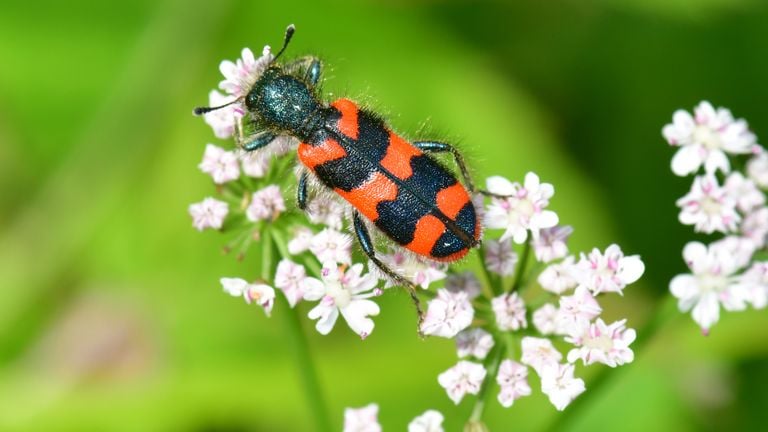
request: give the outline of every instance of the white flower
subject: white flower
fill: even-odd
[[[465,292],[470,300],[474,299],[480,295],[482,287],[480,282],[474,274],[470,271],[466,271],[461,273],[448,274],[445,284],[445,289],[452,292]]]
[[[559,311],[552,303],[547,303],[533,313],[532,321],[535,327],[542,335],[561,334],[558,316],[559,316]]]
[[[576,287],[578,283],[573,275],[575,270],[574,257],[569,255],[562,262],[549,265],[539,276],[537,280],[544,290],[557,294],[561,294],[570,289]]]
[[[362,275],[363,265],[358,263],[351,266],[346,272],[334,262],[325,262],[321,274],[324,283],[318,287],[313,284],[305,286],[304,299],[312,301],[321,300],[308,314],[309,318],[313,320],[317,319],[316,328],[320,334],[326,335],[331,331],[339,315],[343,316],[349,327],[362,338],[366,338],[373,331],[374,321],[368,317],[378,315],[380,311],[379,306],[368,298],[380,295],[382,290],[375,288],[378,280],[370,274]]]
[[[280,213],[286,210],[285,203],[281,194],[279,186],[275,185],[270,185],[253,193],[250,203],[246,210],[246,215],[248,219],[255,222],[261,220],[274,220],[278,217]]]
[[[542,370],[548,367],[557,366],[562,358],[562,354],[555,348],[549,339],[526,336],[521,341],[522,351],[521,362],[532,367],[540,376]]]
[[[566,243],[568,238],[573,232],[572,226],[562,226],[558,225],[553,227],[540,230],[540,234],[538,238],[534,238],[532,243],[537,261],[547,263],[556,259],[563,258],[568,255],[568,248]]]
[[[577,332],[600,314],[602,310],[595,298],[585,286],[579,286],[571,296],[564,296],[560,298],[560,306],[557,316],[557,328],[568,334],[573,332]]]
[[[442,425],[444,417],[441,413],[435,410],[427,410],[426,412],[412,420],[408,426],[408,432],[444,432]]]
[[[747,172],[750,178],[759,186],[764,189],[768,189],[768,152],[762,151],[751,158],[747,164]]]
[[[733,274],[740,269],[732,255],[723,247],[714,244],[708,247],[698,242],[688,242],[683,251],[683,257],[693,274],[684,274],[675,276],[670,283],[670,289],[673,295],[679,299],[678,304],[680,311],[685,312],[692,310],[693,319],[700,325],[705,332],[718,321],[720,303],[727,310],[741,310],[745,308],[745,294],[735,283]]]
[[[289,241],[287,246],[289,253],[293,255],[297,255],[303,252],[308,250],[311,244],[314,234],[311,229],[301,226],[296,228],[294,232],[294,236]]]
[[[457,334],[456,339],[457,350],[459,359],[469,356],[473,356],[478,359],[483,360],[494,345],[494,341],[492,335],[486,331],[480,328],[473,328],[464,330]]]
[[[737,288],[746,294],[746,300],[750,303],[757,309],[764,309],[768,303],[768,260],[761,262],[756,262],[746,271],[742,275],[738,277]]]
[[[491,305],[495,315],[497,325],[500,330],[516,330],[527,327],[525,303],[516,292],[501,295],[492,299]]]
[[[644,272],[644,265],[638,255],[625,256],[618,245],[612,244],[606,249],[604,255],[599,249],[595,248],[586,256],[582,253],[577,268],[576,278],[579,283],[586,286],[596,295],[603,292],[616,292],[621,294],[625,286],[638,280]]]
[[[256,59],[249,48],[242,49],[242,58],[235,61],[235,63],[227,60],[221,62],[219,68],[225,79],[219,83],[219,87],[226,92],[236,98],[243,97],[248,93],[253,85],[267,68],[273,59],[269,46],[265,46],[262,52],[262,56]]]
[[[733,172],[727,178],[724,184],[725,189],[740,211],[746,213],[756,208],[764,205],[766,201],[765,195],[760,191],[752,180],[744,177],[742,173],[738,172]]]
[[[750,238],[744,237],[740,237],[731,235],[723,238],[710,244],[710,248],[714,247],[719,249],[721,254],[728,254],[736,267],[741,268],[746,267],[750,262],[757,248],[755,243]]]
[[[264,177],[268,170],[271,159],[269,152],[259,151],[252,151],[248,152],[241,152],[240,157],[243,173],[250,177],[256,178],[260,178]]]
[[[265,313],[269,316],[274,305],[275,294],[274,289],[267,285],[263,284],[250,284],[244,280],[239,278],[221,278],[220,281],[225,292],[233,296],[238,297],[242,296],[247,304],[255,303],[264,308]]]
[[[414,255],[405,253],[396,249],[390,253],[381,255],[380,257],[382,261],[397,273],[424,289],[427,289],[431,283],[444,279],[446,276],[447,264],[426,260]],[[387,280],[387,287],[394,285],[393,281]],[[382,274],[384,280],[386,276]]]
[[[500,391],[498,399],[502,406],[506,408],[511,407],[515,400],[531,394],[531,389],[527,381],[528,370],[525,366],[510,359],[506,359],[500,364],[496,380],[500,387]]]
[[[381,432],[382,429],[377,419],[379,408],[377,404],[373,403],[364,407],[358,408],[346,408],[344,415],[344,423],[343,432]]]
[[[589,365],[596,362],[605,364],[612,367],[632,362],[634,358],[634,352],[628,347],[636,339],[636,332],[632,329],[625,329],[626,319],[607,325],[599,317],[595,322],[582,327],[580,334],[575,334],[570,337],[566,337],[566,341],[578,346],[569,352],[567,356],[568,362],[573,363],[578,359],[582,360],[584,365]]]
[[[756,249],[764,247],[768,241],[768,207],[762,207],[745,216],[744,220],[741,226],[741,233],[752,242]]]
[[[190,205],[188,211],[193,220],[193,225],[197,230],[201,231],[207,228],[220,229],[229,211],[228,203],[209,197],[200,202]]]
[[[279,262],[275,275],[275,287],[282,290],[292,308],[304,297],[304,293],[309,290],[318,290],[322,289],[322,282],[312,277],[307,277],[305,267],[287,259],[284,259]]]
[[[679,219],[683,225],[694,225],[695,232],[703,232],[709,234],[715,231],[726,233],[735,231],[740,218],[736,210],[736,203],[726,189],[719,186],[717,180],[714,175],[696,176],[688,194],[677,201],[677,206],[681,208]]]
[[[512,238],[516,243],[521,244],[528,238],[527,230],[531,231],[534,237],[538,236],[539,230],[557,225],[558,220],[557,213],[545,209],[554,193],[554,187],[548,183],[540,183],[539,177],[530,171],[525,177],[524,186],[517,183],[512,183],[502,177],[496,176],[487,179],[487,190],[495,194],[509,196],[508,198],[493,198],[485,215],[485,224],[489,229],[500,228],[506,229],[500,240]]]
[[[318,259],[321,262],[333,261],[338,263],[351,264],[351,252],[352,238],[348,235],[329,228],[325,228],[317,234],[313,236],[310,242],[309,249]]]
[[[517,254],[513,251],[511,239],[498,241],[489,239],[484,242],[485,256],[485,266],[491,271],[502,276],[508,276],[513,274],[518,258]]]
[[[683,110],[676,111],[673,116],[673,123],[665,126],[662,132],[664,136],[671,145],[681,147],[672,159],[672,171],[679,176],[683,176],[696,172],[703,163],[706,172],[712,174],[718,169],[725,173],[730,172],[730,164],[725,153],[742,154],[751,152],[756,145],[755,137],[748,129],[745,120],[734,120],[729,110],[722,108],[715,110],[709,102],[703,101],[694,109],[695,117]]]
[[[312,223],[321,224],[325,225],[333,229],[338,230],[342,230],[342,222],[345,208],[340,201],[329,196],[325,195],[320,195],[309,201],[307,208],[307,216]]]
[[[236,103],[208,112],[203,115],[205,122],[212,127],[214,133],[217,138],[226,139],[232,137],[235,131],[235,125],[244,114],[244,109],[242,103]],[[234,97],[230,96],[226,96],[220,93],[216,90],[212,90],[209,94],[209,106],[214,107],[223,105],[233,101]]]
[[[481,364],[463,360],[458,362],[455,366],[442,373],[438,377],[438,381],[441,386],[445,388],[449,397],[457,406],[465,394],[477,394],[479,391],[487,372]]]
[[[212,176],[215,184],[221,184],[238,179],[240,175],[240,171],[237,157],[235,153],[231,151],[226,151],[222,148],[211,144],[207,144],[202,161],[198,166],[201,171]]]
[[[424,334],[450,338],[454,337],[461,331],[470,325],[474,316],[474,310],[465,291],[453,293],[445,289],[439,289],[435,298],[429,301],[425,318],[421,325],[421,329]]]
[[[573,400],[579,395],[585,391],[585,385],[582,379],[574,377],[574,365],[566,363],[548,367],[539,373],[541,377],[541,384],[542,392],[548,395],[550,402],[555,406],[558,411],[562,411]]]

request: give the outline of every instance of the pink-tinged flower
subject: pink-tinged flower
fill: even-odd
[[[768,189],[768,152],[763,150],[750,159],[747,164],[747,172],[750,178],[759,186],[764,189]]]
[[[738,277],[737,283],[737,289],[745,293],[746,297],[746,301],[750,303],[755,309],[764,309],[768,303],[768,260],[761,262],[756,262],[746,271],[742,275]]]
[[[491,271],[502,276],[508,276],[513,274],[519,256],[513,251],[512,246],[511,239],[498,241],[489,239],[484,242],[485,256],[485,266]]]
[[[739,268],[745,268],[751,261],[753,256],[757,249],[756,244],[749,238],[730,235],[710,244],[710,248],[716,248],[720,250],[720,254],[728,254],[731,258],[735,266]]]
[[[535,328],[543,335],[561,334],[559,320],[559,311],[552,303],[547,303],[536,310],[533,314],[532,320]]]
[[[264,284],[250,284],[245,280],[238,278],[221,278],[220,281],[225,292],[235,297],[243,297],[247,304],[255,303],[263,308],[267,316],[269,316],[274,305],[275,293],[273,288]]]
[[[257,59],[249,48],[242,49],[242,57],[233,62],[226,60],[221,62],[219,68],[225,79],[219,83],[219,88],[236,98],[244,97],[261,75],[268,67],[271,62],[274,58],[272,54],[269,46],[265,46],[262,52],[262,56]]]
[[[377,419],[379,408],[377,404],[373,403],[360,408],[346,408],[344,415],[344,423],[343,432],[381,432],[382,429]]]
[[[724,184],[725,189],[735,203],[738,209],[744,213],[746,213],[758,207],[764,206],[766,201],[765,195],[760,191],[752,180],[744,177],[740,172],[733,172],[727,178]]]
[[[539,276],[537,280],[543,289],[558,295],[563,293],[577,286],[579,282],[573,277],[576,269],[573,256],[567,256],[562,262],[549,265]]]
[[[581,332],[565,338],[569,342],[577,346],[567,354],[568,362],[573,363],[580,358],[585,366],[598,362],[613,367],[632,362],[634,358],[634,352],[628,347],[636,338],[635,330],[625,328],[626,319],[607,325],[599,317],[595,322],[584,326]]]
[[[285,203],[281,194],[279,186],[275,185],[270,185],[253,193],[250,203],[246,210],[246,215],[249,220],[255,222],[261,220],[274,220],[278,217],[280,213],[286,210]]]
[[[253,151],[249,152],[241,152],[240,157],[243,173],[250,177],[257,178],[261,178],[265,176],[268,171],[271,159],[269,152],[259,151]]]
[[[566,363],[548,367],[540,372],[542,392],[548,396],[551,403],[555,406],[558,411],[562,411],[578,396],[586,390],[585,385],[582,379],[574,377],[574,365]]]
[[[498,400],[503,407],[507,408],[512,406],[515,400],[531,394],[531,389],[527,381],[528,370],[525,366],[510,359],[506,359],[500,364],[496,380],[500,388],[500,392],[498,396]]]
[[[307,216],[312,223],[321,224],[325,225],[333,229],[338,230],[342,230],[342,222],[344,215],[345,208],[340,201],[327,195],[320,195],[311,200],[308,204],[307,209]]]
[[[308,314],[310,319],[317,320],[316,327],[319,333],[326,335],[331,331],[340,313],[350,328],[364,339],[373,331],[374,321],[368,317],[378,315],[380,311],[379,305],[369,299],[381,294],[381,290],[376,288],[378,280],[370,274],[362,275],[363,265],[358,263],[353,265],[345,271],[334,262],[325,262],[321,272],[323,283],[319,285],[315,284],[305,285],[304,300],[320,301]]]
[[[527,327],[525,303],[516,292],[501,295],[492,299],[491,305],[495,315],[497,326],[500,330],[516,330]]]
[[[458,362],[455,366],[442,373],[438,377],[438,381],[441,386],[445,388],[449,397],[455,404],[459,404],[465,394],[477,394],[487,373],[486,369],[480,364],[463,360]]]
[[[201,171],[212,176],[215,184],[222,184],[239,178],[240,174],[239,164],[235,152],[227,151],[220,147],[211,144],[207,144],[202,161],[198,166]]]
[[[209,197],[200,202],[190,205],[188,211],[193,220],[193,225],[199,232],[207,228],[220,229],[229,211],[228,203]]]
[[[744,220],[741,226],[741,233],[752,242],[756,249],[764,247],[768,242],[768,207],[762,207],[745,216]]]
[[[320,262],[324,262],[331,261],[346,264],[351,264],[351,250],[352,240],[351,236],[329,228],[325,228],[317,234],[313,236],[308,249],[317,257]]]
[[[683,176],[696,172],[703,165],[707,173],[712,174],[718,169],[725,173],[730,172],[730,164],[725,153],[738,154],[744,154],[752,152],[756,145],[756,138],[748,129],[747,123],[743,120],[735,120],[728,109],[722,108],[715,110],[709,102],[703,101],[694,110],[694,116],[683,110],[676,111],[673,116],[673,123],[665,126],[662,132],[670,145],[680,147],[672,160],[672,171],[679,176]]]
[[[424,334],[429,335],[451,338],[455,336],[470,325],[474,316],[474,311],[466,293],[462,292],[453,293],[445,289],[439,289],[435,298],[429,301],[425,318],[421,325],[421,329]]]
[[[548,367],[557,366],[562,358],[562,354],[555,348],[550,339],[526,336],[521,340],[522,351],[521,362],[532,367],[540,376],[544,369]]]
[[[235,103],[209,112],[203,115],[205,121],[213,130],[216,137],[222,139],[226,139],[232,137],[235,131],[235,125],[243,115],[245,111],[242,104]],[[209,94],[209,107],[220,106],[232,102],[235,98],[231,96],[226,96],[220,93],[216,90],[212,90]]]
[[[444,417],[441,413],[435,410],[428,410],[421,415],[413,419],[408,426],[408,432],[444,432],[442,425]]]
[[[306,251],[309,250],[314,234],[311,229],[301,226],[295,229],[294,235],[288,243],[288,249],[289,253],[293,255],[297,255]]]
[[[680,222],[685,225],[693,225],[696,232],[712,233],[716,231],[726,233],[735,231],[741,218],[736,211],[736,202],[725,188],[719,186],[717,180],[714,175],[696,176],[688,194],[678,200],[676,204],[681,210],[679,217]]]
[[[644,272],[644,264],[638,255],[625,256],[618,245],[612,244],[602,253],[596,247],[586,257],[582,252],[575,276],[579,283],[586,286],[596,295],[603,292],[615,292],[621,294],[623,289],[628,285],[638,280]]]
[[[322,289],[322,282],[317,279],[311,277],[307,277],[305,267],[287,259],[282,259],[278,265],[275,275],[275,287],[282,290],[287,299],[291,309],[303,298],[306,291],[312,290],[317,291]]]
[[[466,271],[461,273],[448,274],[445,284],[445,289],[452,292],[465,292],[470,300],[475,298],[480,295],[482,287],[480,282],[474,274],[470,271]]]
[[[381,255],[381,261],[387,265],[397,273],[424,289],[427,289],[431,283],[444,279],[446,276],[447,264],[426,260],[420,257],[395,249],[390,253]],[[388,280],[386,286],[389,287],[394,285],[393,281]],[[381,279],[388,279],[385,275],[381,274]]]
[[[550,228],[542,229],[538,237],[533,239],[532,243],[536,259],[541,262],[547,263],[556,259],[563,258],[568,255],[568,248],[566,243],[568,238],[573,232],[573,227],[569,226],[562,226],[558,225]]]
[[[692,310],[693,318],[705,332],[718,321],[720,304],[728,311],[742,310],[746,307],[745,302],[746,296],[736,283],[734,273],[740,269],[732,255],[726,249],[715,244],[708,247],[698,242],[688,242],[683,251],[683,257],[693,274],[683,274],[675,276],[670,283],[670,290],[674,296],[678,298],[678,307],[683,313]]]
[[[557,317],[557,328],[568,334],[577,333],[593,319],[600,314],[602,310],[595,298],[585,286],[579,286],[571,296],[564,296],[560,298],[560,306]]]
[[[506,229],[500,240],[511,238],[520,245],[527,239],[529,229],[535,239],[541,229],[553,227],[558,224],[558,217],[556,213],[546,209],[554,192],[553,186],[548,183],[540,183],[539,177],[534,173],[530,172],[525,175],[524,185],[513,183],[502,177],[496,176],[487,179],[487,190],[495,194],[509,196],[508,198],[493,198],[484,217],[486,227],[493,229]]]
[[[492,335],[486,331],[480,328],[473,328],[464,330],[457,334],[456,339],[456,344],[459,358],[462,358],[472,356],[480,360],[483,360],[494,345],[494,341]]]

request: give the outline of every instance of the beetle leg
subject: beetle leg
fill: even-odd
[[[303,171],[300,177],[298,182],[297,193],[297,203],[300,210],[305,210],[307,206],[307,191],[308,175],[306,171]]]
[[[322,69],[322,63],[317,57],[311,56],[306,56],[289,63],[284,67],[288,71],[302,71],[304,75],[305,80],[314,86],[319,82]]]
[[[486,196],[498,198],[506,198],[506,195],[495,194],[486,190],[476,188],[469,173],[463,157],[459,151],[453,146],[447,143],[435,141],[417,141],[412,143],[418,148],[426,153],[439,153],[450,152],[453,156],[456,164],[459,168],[463,179],[467,187],[471,193],[479,193]]]
[[[273,141],[277,136],[276,134],[270,131],[263,131],[244,138],[241,136],[241,132],[235,135],[237,145],[244,150],[250,152],[264,147]]]
[[[373,263],[385,274],[390,278],[407,289],[416,308],[418,316],[418,334],[422,337],[424,337],[421,327],[424,319],[424,313],[422,309],[420,300],[417,295],[417,288],[415,284],[403,276],[399,274],[377,258],[370,235],[367,228],[361,218],[359,213],[355,211],[353,217],[354,230],[358,241],[364,252]]]

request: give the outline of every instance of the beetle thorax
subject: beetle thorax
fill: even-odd
[[[304,123],[320,106],[307,84],[294,76],[286,74],[278,68],[271,68],[265,72],[248,95],[246,99],[246,104],[249,110],[253,111],[269,126],[291,132],[295,135],[300,132]]]

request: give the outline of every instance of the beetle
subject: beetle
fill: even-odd
[[[286,31],[281,49],[245,96],[222,106],[196,108],[193,113],[201,115],[237,102],[244,103],[257,132],[247,137],[236,137],[239,146],[246,151],[254,151],[268,145],[280,135],[288,135],[299,139],[298,158],[303,165],[298,181],[297,202],[300,209],[307,209],[309,177],[314,176],[320,184],[336,193],[353,207],[352,219],[353,229],[363,252],[385,274],[395,282],[407,288],[416,306],[420,324],[423,314],[414,283],[390,268],[377,257],[369,229],[374,228],[402,247],[420,256],[439,262],[452,262],[460,259],[480,244],[481,224],[471,199],[471,193],[495,194],[475,188],[460,152],[450,144],[438,141],[408,141],[397,134],[376,114],[345,98],[324,104],[317,90],[323,66],[318,58],[309,56],[284,64],[276,62],[286,49],[296,29],[291,24]],[[430,153],[450,153],[458,167],[464,183],[460,182],[455,174],[431,157]]]

